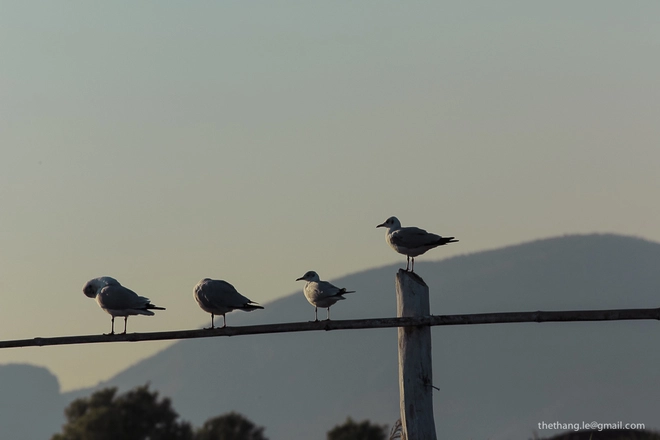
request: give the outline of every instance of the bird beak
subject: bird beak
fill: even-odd
[[[303,277],[299,277],[301,278],[297,278],[296,281],[302,280],[305,278]]]
[[[384,223],[380,224],[376,226],[377,228],[380,227],[385,227],[386,225],[387,224]]]

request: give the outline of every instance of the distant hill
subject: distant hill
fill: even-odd
[[[657,410],[660,406],[660,349],[660,324],[654,321],[623,322],[516,324],[433,327],[435,406],[436,427],[442,438],[493,439],[548,438],[558,432],[537,430],[539,422],[618,421],[646,424],[646,429],[660,429]],[[235,409],[263,427],[270,440],[298,439],[323,440],[327,431],[348,417],[392,425],[398,417],[397,348],[396,329],[363,330],[264,335],[182,341],[127,369],[96,388],[118,385],[122,391],[148,382],[164,396],[170,396],[180,416],[198,425],[210,417]],[[430,285],[432,314],[476,313],[506,311],[660,307],[660,244],[635,238],[593,234],[551,238],[430,263],[425,255],[416,262],[416,272]],[[331,282],[358,291],[332,308],[333,319],[346,319],[396,316],[394,277],[401,264],[356,273]],[[301,294],[302,284],[296,293],[265,305],[267,309],[249,314],[234,312],[230,321],[233,325],[311,320],[314,311]],[[65,401],[93,392],[90,388],[62,395]]]
[[[18,440],[49,439],[53,432],[53,428],[57,429],[62,423],[63,419],[63,411],[66,401],[60,393],[59,383],[56,377],[45,368],[24,364],[0,365],[0,420],[0,438]]]
[[[583,430],[585,431],[567,432],[547,440],[660,440],[660,434],[644,430],[604,430],[600,431],[596,430]]]

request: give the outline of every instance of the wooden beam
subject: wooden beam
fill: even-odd
[[[595,321],[626,320],[660,320],[660,308],[643,309],[584,310],[574,311],[541,311],[426,316],[422,317],[388,318],[285,323],[219,328],[211,330],[201,329],[158,332],[106,335],[102,334],[92,335],[45,337],[37,337],[26,339],[0,341],[0,348],[36,347],[62,345],[119,342],[132,342],[187,339],[229,336],[312,331],[322,331],[419,326],[436,326],[538,322]]]
[[[402,440],[436,440],[435,426],[433,412],[432,350],[430,326],[410,326],[398,328],[399,387],[400,391],[400,411],[402,426]],[[429,289],[425,282],[416,274],[400,269],[396,275],[397,317],[430,317]]]

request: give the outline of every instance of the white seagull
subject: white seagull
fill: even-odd
[[[318,307],[327,308],[327,320],[330,320],[329,311],[331,306],[335,304],[337,301],[347,299],[342,296],[348,293],[353,293],[356,291],[347,291],[346,288],[339,288],[326,281],[321,281],[318,274],[314,271],[309,271],[295,281],[305,280],[306,282],[303,290],[305,296],[309,303],[315,307],[315,321],[318,321],[317,311]]]
[[[392,216],[383,223],[376,226],[379,227],[385,227],[389,230],[386,234],[386,240],[391,247],[397,252],[407,256],[407,264],[406,271],[409,271],[410,261],[412,257],[412,264],[410,271],[414,273],[414,257],[420,255],[433,248],[449,243],[458,242],[454,237],[443,237],[426,231],[416,227],[402,227],[400,222],[396,217]]]
[[[214,315],[223,315],[223,328],[226,327],[226,319],[225,314],[234,310],[242,310],[248,312],[258,309],[263,309],[264,307],[258,305],[241,294],[228,282],[221,280],[216,280],[205,278],[198,283],[194,288],[193,293],[194,297],[201,309],[211,314],[212,322],[210,329],[214,329]]]
[[[112,316],[112,327],[110,335],[114,334],[114,320],[116,316],[124,316],[124,330],[122,334],[126,334],[127,317],[133,315],[155,315],[151,310],[165,310],[165,308],[158,307],[150,303],[149,299],[138,295],[131,290],[123,286],[115,279],[111,277],[106,276],[93,279],[87,282],[83,288],[83,293],[88,297],[95,298],[99,306],[105,311]]]

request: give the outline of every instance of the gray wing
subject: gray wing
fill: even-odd
[[[208,307],[216,308],[221,307],[239,308],[254,303],[246,297],[242,295],[228,282],[221,280],[210,280],[199,285],[195,292],[196,298],[203,304]]]
[[[138,295],[131,290],[120,285],[113,285],[105,286],[97,296],[97,300],[100,306],[105,309],[115,310],[136,309],[145,309],[149,303],[149,299]]]
[[[345,299],[342,294],[349,293],[354,293],[351,291],[346,291],[346,289],[341,289],[325,281],[318,282],[310,282],[305,285],[304,292],[305,296],[310,303],[317,307],[330,307],[338,301]]]
[[[337,295],[341,290],[341,289],[337,287],[326,281],[319,281],[318,286],[319,294],[321,298],[329,297]]]
[[[406,227],[393,232],[390,237],[391,242],[396,245],[408,248],[413,248],[435,244],[443,238],[436,234],[430,233],[422,229],[415,227]]]
[[[344,288],[339,288],[330,283],[326,281],[319,281],[321,282],[309,283],[304,292],[315,300],[319,300],[327,298],[340,296],[346,293],[354,293],[348,291]]]

